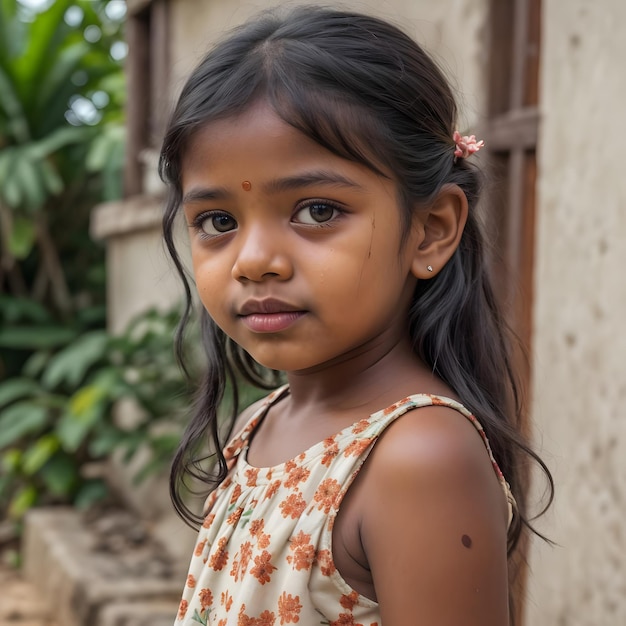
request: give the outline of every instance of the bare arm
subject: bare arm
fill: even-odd
[[[442,407],[431,407],[404,417],[390,427],[378,443],[366,468],[367,497],[362,503],[361,538],[372,575],[384,626],[508,626],[508,593],[506,543],[507,515],[505,498],[484,446],[474,427],[455,411]]]

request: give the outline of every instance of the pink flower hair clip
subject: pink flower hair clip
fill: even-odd
[[[484,145],[484,140],[477,141],[475,135],[466,136],[462,136],[458,131],[454,131],[453,138],[456,145],[454,153],[454,161],[456,162],[457,158],[466,158],[479,151]]]

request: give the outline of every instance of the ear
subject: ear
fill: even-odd
[[[413,258],[411,266],[411,272],[417,279],[426,279],[431,278],[439,272],[452,256],[458,246],[467,220],[468,210],[468,204],[466,194],[456,185],[449,184],[444,186],[432,204],[427,208],[416,211],[414,219],[414,231],[417,235],[417,245],[413,250]]]

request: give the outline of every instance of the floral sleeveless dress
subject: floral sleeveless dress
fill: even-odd
[[[244,427],[230,442],[224,451],[230,470],[226,478],[207,499],[205,519],[197,541],[175,626],[213,625],[218,626],[275,626],[289,624],[339,626],[381,626],[378,603],[357,593],[345,582],[334,566],[332,554],[332,527],[342,499],[379,436],[389,424],[408,411],[424,406],[443,405],[454,409],[471,421],[481,435],[509,505],[509,523],[512,515],[513,497],[494,459],[482,427],[465,407],[451,399],[423,394],[410,396],[314,445],[294,459],[270,468],[255,468],[247,464],[248,440],[272,404],[289,392],[287,386],[272,392]]]

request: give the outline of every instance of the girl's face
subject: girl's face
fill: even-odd
[[[395,184],[363,166],[338,157],[281,120],[267,104],[258,103],[239,116],[209,123],[195,134],[186,151],[182,169],[183,210],[189,227],[193,268],[199,296],[211,317],[229,336],[264,366],[285,371],[315,370],[375,350],[390,348],[407,337],[407,311],[416,280],[410,271],[414,250],[418,245],[419,228],[414,228],[402,246],[400,212],[397,204]]]

